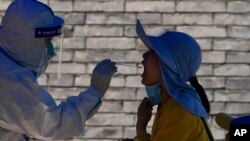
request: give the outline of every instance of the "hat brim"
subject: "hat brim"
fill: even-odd
[[[151,50],[154,50],[155,52],[159,57],[170,69],[176,73],[178,73],[178,72],[175,61],[174,60],[171,54],[167,48],[169,48],[165,45],[163,45],[161,40],[160,37],[149,36],[147,35],[146,34],[139,20],[137,20],[136,27],[136,32],[138,36],[142,41],[145,45],[145,46]]]
[[[215,118],[216,123],[222,128],[226,130],[229,130],[231,121],[234,120],[232,119],[234,118],[229,115],[225,113],[218,113]]]
[[[46,27],[41,27],[35,28],[35,38],[48,38],[57,36],[63,33],[63,28],[64,20],[61,18],[57,16],[55,16],[54,19],[54,23],[53,23],[50,25]]]
[[[60,17],[56,16],[54,18],[54,22],[52,26],[62,26],[64,24],[64,20]]]

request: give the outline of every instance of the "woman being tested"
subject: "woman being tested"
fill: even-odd
[[[144,67],[144,71],[142,75],[142,82],[145,86],[148,98],[145,97],[142,101],[138,109],[136,128],[136,135],[135,140],[138,141],[208,141],[210,140],[207,132],[205,128],[206,126],[204,119],[208,117],[209,110],[210,108],[208,100],[202,86],[197,82],[196,74],[201,64],[201,49],[197,42],[187,34],[179,32],[167,32],[158,37],[148,36],[145,33],[139,21],[137,21],[136,30],[139,37],[150,51],[143,54],[143,59],[142,63]],[[154,105],[158,105],[157,112],[154,121],[151,135],[146,132],[146,127],[152,115],[152,108]]]

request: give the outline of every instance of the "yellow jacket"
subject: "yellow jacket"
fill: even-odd
[[[138,137],[137,136],[136,141],[209,141],[209,139],[201,119],[199,118],[201,117],[196,116],[182,108],[175,100],[171,99],[170,99],[163,105],[157,111],[154,121],[153,126],[151,138],[150,136],[144,136]]]

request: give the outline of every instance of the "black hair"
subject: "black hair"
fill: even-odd
[[[202,104],[206,110],[208,114],[210,111],[210,105],[206,94],[203,88],[199,83],[196,76],[192,77],[189,79],[190,84],[195,88],[201,100]]]

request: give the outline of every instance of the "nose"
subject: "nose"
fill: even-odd
[[[144,58],[141,62],[142,66],[143,64],[144,66],[145,60]]]
[[[146,54],[145,52],[142,56],[143,60],[144,59],[146,58]]]

